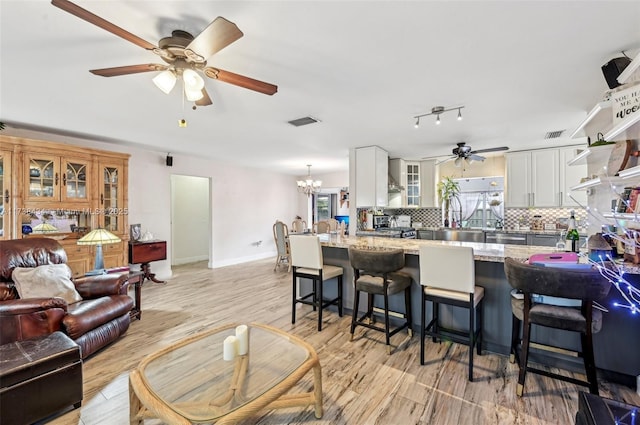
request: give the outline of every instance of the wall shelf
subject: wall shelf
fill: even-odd
[[[583,165],[589,163],[604,163],[608,162],[611,152],[616,144],[611,144],[609,145],[595,146],[591,146],[584,149],[581,153],[577,155],[571,160],[566,163],[570,166]]]

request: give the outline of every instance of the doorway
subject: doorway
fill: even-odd
[[[210,178],[180,175],[171,175],[171,235],[172,239],[171,260],[171,266],[210,260],[211,221]]]

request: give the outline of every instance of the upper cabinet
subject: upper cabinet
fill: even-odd
[[[426,160],[424,161],[420,161],[420,189],[421,197],[420,195],[421,202],[420,206],[426,208],[437,207],[436,192],[436,160]]]
[[[376,146],[359,148],[354,149],[355,155],[355,181],[356,207],[378,207],[387,206],[388,202],[388,153],[382,149]]]
[[[421,178],[422,173],[421,168],[421,163],[414,161],[406,161],[402,159],[391,159],[389,162],[389,207],[420,207],[422,198],[421,187],[422,183]]]
[[[586,175],[586,167],[568,167],[567,162],[574,154],[576,147],[555,149],[546,149],[509,153],[505,154],[506,160],[506,207],[560,207],[577,205],[569,196],[570,189],[576,176],[581,176],[578,180]]]
[[[75,203],[83,203],[88,205],[90,197],[90,188],[88,184],[88,177],[91,171],[91,161],[90,156],[78,158],[63,157],[38,153],[26,153],[24,157],[23,176],[24,186],[24,201],[28,204],[32,203],[57,201]]]

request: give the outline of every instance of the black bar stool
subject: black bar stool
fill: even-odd
[[[519,397],[523,395],[526,373],[531,372],[579,385],[587,386],[592,394],[598,394],[598,386],[593,348],[593,325],[594,317],[602,314],[593,308],[592,303],[606,297],[612,284],[595,269],[577,270],[539,266],[526,264],[508,257],[505,261],[505,273],[510,285],[521,292],[523,296],[522,305],[523,336],[519,366],[519,378],[516,392]],[[580,333],[581,339],[581,351],[577,353],[583,357],[587,380],[585,381],[528,366],[531,329],[531,324]],[[533,294],[580,300],[580,307],[557,306],[553,305],[534,303],[532,299]],[[517,329],[512,329],[512,354],[517,354]],[[514,326],[519,325],[514,319]]]
[[[387,350],[389,355],[391,352],[390,337],[407,327],[409,336],[412,337],[411,288],[411,275],[398,271],[404,267],[405,262],[404,249],[384,249],[356,248],[352,246],[349,250],[349,259],[354,271],[354,282],[355,288],[354,303],[351,327],[351,339],[353,339],[356,326],[361,326],[385,333]],[[400,316],[406,319],[405,323],[390,331],[389,296],[404,291],[405,314]],[[382,295],[384,300],[384,313],[385,327],[383,328],[374,325],[374,295]],[[359,296],[361,292],[366,292],[368,296],[368,308],[366,313],[358,319]],[[369,324],[364,320],[369,319]]]

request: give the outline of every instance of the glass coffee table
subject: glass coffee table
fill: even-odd
[[[318,357],[313,348],[304,341],[285,332],[266,325],[253,323],[248,325],[249,349],[246,355],[238,355],[228,362],[223,359],[224,340],[229,336],[235,336],[235,329],[238,324],[230,324],[189,337],[146,357],[130,374],[130,424],[141,424],[145,418],[158,418],[169,424],[211,423],[224,424],[234,423],[254,415],[259,411],[298,406],[314,406],[316,419],[323,415],[322,398],[321,368]],[[313,391],[304,393],[287,394],[310,370],[313,370]]]

